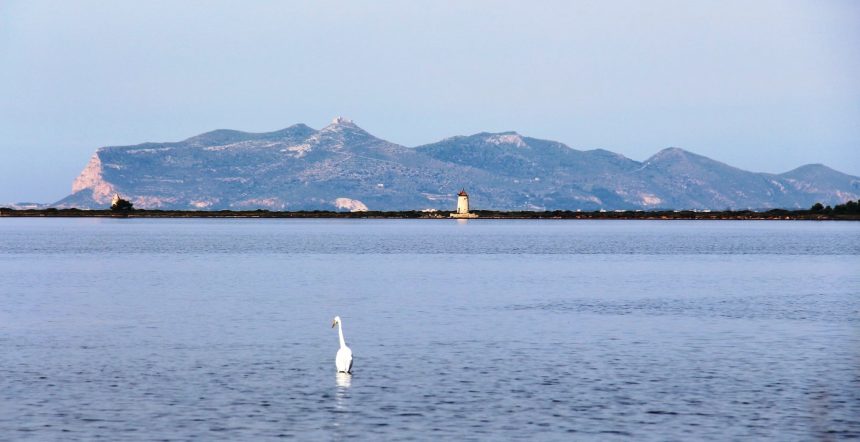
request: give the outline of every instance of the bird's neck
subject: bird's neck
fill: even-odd
[[[342,326],[339,321],[338,326],[338,330],[340,343],[340,347],[342,348],[346,347],[342,329]]]

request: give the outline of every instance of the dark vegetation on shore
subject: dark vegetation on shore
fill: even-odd
[[[847,203],[830,207],[818,203],[807,210],[794,210],[774,209],[763,211],[739,210],[712,211],[668,210],[640,211],[596,211],[590,212],[568,211],[506,211],[474,210],[480,219],[635,219],[652,220],[656,219],[679,220],[860,220],[860,202],[848,201]],[[50,208],[17,210],[9,208],[0,208],[0,217],[106,217],[129,218],[337,218],[352,219],[371,218],[394,219],[448,219],[448,212],[394,211],[341,212],[335,211],[271,211],[262,209],[246,211],[236,211],[230,210],[210,211],[158,210],[135,209],[125,206],[105,210],[63,209]]]

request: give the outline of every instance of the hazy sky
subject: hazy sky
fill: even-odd
[[[780,173],[806,163],[819,163],[860,176],[860,2],[854,1],[494,1],[199,1],[4,1],[0,1],[0,202],[53,202],[70,193],[71,183],[99,146],[180,140],[216,128],[269,132],[301,121],[318,129],[337,115],[345,115],[376,136],[412,147],[450,136],[485,131],[515,130],[525,135],[561,141],[577,149],[606,148],[640,161],[668,146],[681,147],[748,170]]]

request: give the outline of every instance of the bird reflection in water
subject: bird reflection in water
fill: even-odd
[[[351,381],[352,375],[348,373],[338,372],[336,375],[336,381],[338,388],[338,393],[342,393],[351,386]]]
[[[349,387],[352,386],[352,375],[348,373],[337,373],[335,379],[337,383],[337,391],[334,396],[334,409],[336,413],[334,416],[334,426],[337,430],[341,428],[341,420],[346,418],[345,413],[349,413]]]
[[[336,375],[337,390],[335,396],[335,410],[342,412],[348,412],[348,403],[349,399],[348,390],[351,386],[351,382],[352,374],[339,372]]]

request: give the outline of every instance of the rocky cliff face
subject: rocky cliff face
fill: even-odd
[[[72,190],[73,194],[83,191],[88,191],[94,202],[101,204],[109,203],[113,194],[115,194],[113,186],[108,182],[103,179],[102,168],[102,164],[99,155],[96,154],[91,157],[90,161],[85,168],[72,184]]]
[[[115,192],[142,208],[218,210],[223,209],[320,210],[393,210],[452,209],[459,188],[468,188],[474,208],[510,210],[682,208],[686,209],[805,208],[816,202],[834,204],[860,198],[860,178],[842,174],[820,165],[808,165],[780,175],[747,172],[677,148],[666,149],[642,163],[605,150],[579,151],[557,142],[525,137],[515,132],[489,133],[454,137],[412,149],[377,138],[346,119],[338,118],[320,131],[301,124],[265,134],[218,129],[183,141],[100,148],[73,184],[72,194],[53,205],[57,207],[106,208]]]

